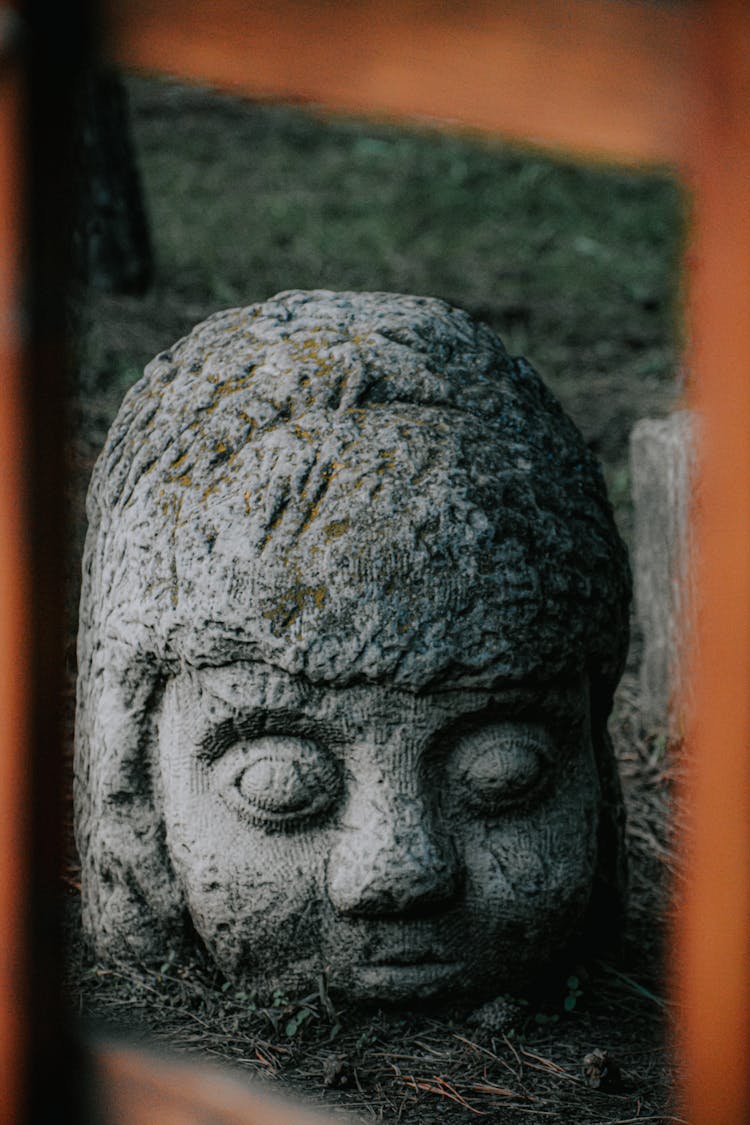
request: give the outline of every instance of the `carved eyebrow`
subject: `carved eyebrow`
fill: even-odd
[[[508,711],[497,705],[496,700],[490,700],[484,705],[474,710],[455,715],[449,718],[433,732],[425,749],[428,758],[437,755],[444,755],[449,752],[457,739],[494,722],[508,720]]]
[[[560,700],[564,697],[562,692],[548,688],[535,687],[511,689],[507,692],[494,693],[485,705],[452,718],[436,731],[431,740],[427,751],[428,755],[449,753],[454,743],[463,736],[470,735],[494,724],[505,723],[545,727],[560,709]],[[572,699],[566,709],[571,710]]]
[[[288,735],[294,738],[309,738],[329,745],[341,741],[327,725],[321,723],[311,716],[291,711],[287,708],[274,709],[265,706],[246,709],[234,716],[223,720],[211,726],[199,740],[198,756],[200,761],[209,765],[218,760],[237,743],[258,738],[264,735]]]
[[[581,690],[582,685],[580,676],[563,676],[548,682],[520,683],[491,691],[489,707],[505,713],[505,717],[522,714],[536,709],[543,715],[551,716],[562,711],[567,712],[582,706],[585,694]]]
[[[240,721],[234,716],[209,725],[200,738],[198,756],[202,762],[209,764],[219,759],[241,738],[257,737],[265,732],[267,717],[266,709],[258,708],[246,713]]]
[[[539,697],[535,691],[519,688],[506,692],[492,694],[483,705],[471,711],[467,711],[452,718],[437,733],[438,738],[444,733],[452,732],[456,729],[473,729],[494,722],[512,719],[526,712],[532,707],[539,703]]]

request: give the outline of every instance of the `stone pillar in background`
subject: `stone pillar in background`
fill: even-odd
[[[690,488],[694,475],[697,445],[695,415],[681,410],[664,419],[642,419],[633,429],[630,442],[631,475],[634,516],[633,568],[634,572],[636,613],[643,636],[643,652],[640,675],[642,714],[647,726],[667,725],[673,734],[680,734],[686,705],[684,679],[685,657],[691,641],[694,598],[689,566],[692,548],[689,520]],[[679,697],[683,701],[677,710],[676,703]]]

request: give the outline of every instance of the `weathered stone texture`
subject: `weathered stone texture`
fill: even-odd
[[[526,985],[575,935],[616,914],[623,890],[621,800],[605,724],[627,647],[628,567],[597,468],[578,433],[526,361],[510,357],[492,331],[438,300],[394,295],[292,291],[255,306],[218,313],[153,361],[123,403],[91,481],[80,627],[77,738],[77,824],[83,871],[85,925],[102,955],[153,954],[197,934],[227,973],[252,985],[299,987],[325,970],[333,987],[370,999],[492,994]]]
[[[683,672],[692,634],[693,593],[689,566],[692,553],[689,510],[697,447],[695,415],[681,410],[664,419],[642,419],[633,429],[630,446],[632,493],[634,509],[634,568],[636,613],[644,639],[640,676],[642,714],[649,726],[669,726],[676,734],[682,726],[680,717],[688,703]]]

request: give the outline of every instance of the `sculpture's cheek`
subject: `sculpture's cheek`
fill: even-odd
[[[280,971],[285,972],[284,984],[292,986],[287,970],[292,966],[292,976],[306,982],[318,972],[321,934],[320,906],[323,900],[325,842],[304,833],[293,835],[269,834],[253,826],[238,822],[221,800],[204,793],[195,795],[179,817],[167,815],[167,838],[173,862],[184,891],[194,926],[222,969],[232,978],[241,978],[254,987],[259,980],[282,983]]]
[[[466,875],[465,907],[469,933],[475,940],[474,964],[483,967],[488,979],[495,979],[499,990],[512,989],[562,947],[577,929],[587,907],[596,865],[597,812],[595,779],[590,785],[576,785],[576,792],[560,795],[551,809],[547,804],[535,814],[490,825],[481,823],[465,829],[463,851]]]

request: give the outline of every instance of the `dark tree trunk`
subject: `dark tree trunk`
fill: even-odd
[[[109,292],[141,294],[148,288],[152,275],[152,256],[151,243],[130,127],[126,92],[119,76],[112,71],[98,70],[91,74],[86,84],[81,112],[81,133],[79,149],[80,179],[74,235],[74,262],[76,276],[97,290]]]

